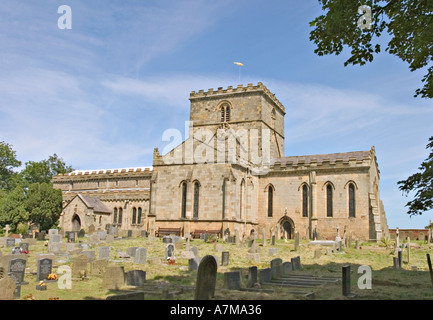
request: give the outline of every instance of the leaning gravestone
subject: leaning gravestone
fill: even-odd
[[[48,258],[44,258],[37,261],[37,281],[47,280],[48,279],[48,275],[52,273],[53,260]]]
[[[201,261],[198,268],[196,286],[194,300],[208,300],[214,297],[216,281],[217,269],[217,263],[214,257],[210,255],[206,255]]]

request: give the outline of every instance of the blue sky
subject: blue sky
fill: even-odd
[[[422,228],[428,224],[432,211],[410,219],[404,206],[409,199],[398,190],[397,182],[416,172],[428,153],[425,147],[433,131],[433,101],[412,97],[426,71],[410,72],[407,64],[385,53],[376,56],[373,63],[360,67],[343,65],[349,54],[347,49],[341,55],[321,57],[314,54],[314,44],[309,41],[309,22],[322,13],[318,1],[260,0],[132,0],[100,1],[67,0],[21,1],[3,0],[0,4],[0,139],[11,144],[22,162],[44,160],[55,152],[76,169],[98,169],[143,166],[151,166],[154,147],[163,150],[168,143],[161,140],[165,129],[174,128],[184,132],[185,121],[189,120],[189,95],[191,91],[238,85],[240,71],[233,61],[242,61],[241,80],[243,84],[263,82],[286,107],[285,130],[285,156],[369,150],[374,144],[381,174],[380,189],[390,228]],[[72,11],[72,29],[58,29],[58,20],[62,15],[57,12],[60,5],[69,5]]]

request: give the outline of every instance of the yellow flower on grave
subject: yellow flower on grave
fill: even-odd
[[[45,286],[45,282],[43,281],[39,281],[39,286]]]

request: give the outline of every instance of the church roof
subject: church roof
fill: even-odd
[[[111,213],[101,201],[97,198],[86,196],[84,196],[80,194],[78,194],[78,198],[79,196],[84,203],[85,203],[88,208],[92,208],[94,212],[101,213]]]
[[[305,164],[309,164],[313,162],[322,164],[321,163],[325,162],[334,163],[338,161],[348,162],[350,160],[354,160],[359,161],[371,159],[371,150],[367,151],[360,151],[340,153],[327,154],[313,155],[291,156],[279,158],[275,158],[271,160],[271,165],[274,165],[276,163],[284,164],[291,163],[292,165],[296,165],[300,163]]]

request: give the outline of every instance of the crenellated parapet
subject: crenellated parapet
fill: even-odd
[[[276,97],[262,82],[258,82],[258,84],[254,86],[251,82],[246,86],[239,84],[237,87],[229,86],[224,90],[223,87],[219,87],[216,91],[212,88],[208,89],[208,91],[201,90],[197,91],[192,91],[190,94],[190,100],[205,98],[213,97],[218,98],[222,95],[226,96],[232,94],[238,94],[250,92],[262,92],[276,105],[285,113],[285,108],[283,105]]]

